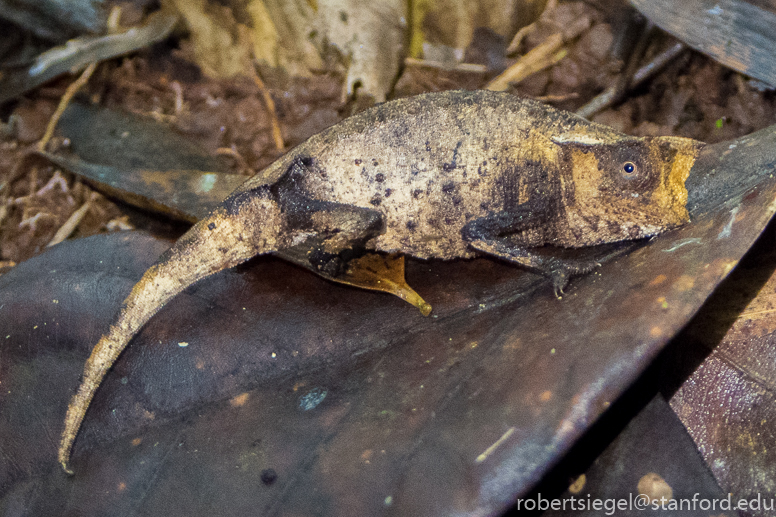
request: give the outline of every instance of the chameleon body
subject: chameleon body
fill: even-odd
[[[647,237],[688,222],[686,180],[701,143],[680,137],[635,138],[533,101],[501,93],[456,91],[430,94],[388,102],[354,116],[310,138],[242,185],[207,217],[196,224],[144,274],[124,302],[110,331],[100,339],[86,363],[81,383],[68,409],[58,459],[67,472],[72,445],[94,394],[107,372],[138,330],[173,297],[198,280],[258,255],[289,250],[304,251],[317,269],[333,278],[364,251],[399,253],[423,259],[460,259],[486,253],[538,271],[552,279],[557,292],[562,290],[571,275],[589,272],[596,264],[566,262],[532,253],[531,248],[547,244],[565,247],[579,247]]]

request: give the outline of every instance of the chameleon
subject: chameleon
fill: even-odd
[[[684,137],[632,137],[530,99],[489,91],[452,91],[425,94],[379,104],[314,135],[240,186],[206,217],[200,220],[147,270],[124,301],[113,324],[96,345],[85,364],[81,382],[68,407],[58,453],[59,464],[68,474],[71,450],[92,399],[108,371],[141,327],[174,297],[196,281],[260,255],[296,251],[324,276],[337,279],[361,255],[378,252],[428,259],[454,260],[486,255],[538,272],[551,280],[557,296],[573,276],[591,272],[599,264],[558,259],[535,251],[545,245],[574,248],[649,237],[689,222],[685,181],[703,143]]]

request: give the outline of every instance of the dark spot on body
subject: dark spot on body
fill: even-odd
[[[415,189],[414,191],[413,189],[412,196],[415,200],[416,199],[423,193],[423,191],[419,189]]]
[[[448,172],[453,170],[458,167],[457,161],[459,157],[459,150],[462,145],[462,141],[458,141],[454,150],[453,151],[453,155],[451,163],[444,163],[442,167],[444,171]]]
[[[414,223],[416,222],[410,220],[406,223],[406,227],[409,231],[413,232],[415,231],[417,227],[417,223]]]
[[[374,160],[373,161],[373,166],[377,167],[379,164],[379,163],[376,159]]]
[[[361,159],[355,159],[354,163],[358,166],[361,165],[362,161]]]
[[[481,201],[480,208],[481,208],[485,211],[489,211],[490,209],[490,203],[486,201],[482,202]]]
[[[621,229],[620,230],[620,226],[617,222],[613,221],[607,221],[607,227],[609,231],[610,234],[615,235],[619,234]]]
[[[386,110],[378,109],[372,111],[373,117],[373,124],[381,125],[381,124],[385,123],[387,119],[387,115]],[[356,85],[362,85],[362,81],[358,80],[353,83],[354,92],[356,89]],[[363,128],[359,129],[354,128],[354,133],[362,133],[364,129]]]
[[[635,225],[631,225],[628,230],[629,236],[632,239],[637,239],[641,237],[642,233],[641,229],[639,226]]]
[[[592,216],[583,217],[589,228],[595,233],[597,233],[599,229],[599,225],[601,218],[595,215],[590,215]]]
[[[430,143],[431,142],[427,141],[425,143],[425,148],[427,152],[430,152],[431,150]]]
[[[454,195],[452,199],[454,206],[457,206],[461,204],[463,200],[463,198],[459,195]]]
[[[341,22],[346,23],[347,23],[348,19],[348,15],[347,12],[343,11],[341,11],[340,10],[339,15]]]
[[[308,258],[309,263],[319,271],[321,271],[333,277],[336,277],[343,273],[343,272],[346,267],[345,261],[336,253],[330,253],[320,248],[315,248],[309,253]]]
[[[219,247],[218,249],[219,253],[225,254],[228,253],[229,249],[230,248],[223,247]]]
[[[222,204],[223,208],[227,215],[232,216],[239,215],[242,206],[255,197],[263,195],[258,191],[262,190],[266,190],[268,187],[264,185],[244,192],[236,192],[229,196]],[[282,177],[277,183],[268,189],[274,194],[277,194],[278,189],[281,187]]]
[[[208,229],[210,230],[214,230],[216,227],[215,223],[212,222],[208,224]]]
[[[382,173],[378,173],[377,175],[376,173],[375,180],[376,182],[381,183],[385,180],[385,175]]]
[[[261,482],[265,485],[269,486],[275,483],[278,477],[277,473],[274,469],[268,468],[270,469],[263,469],[260,475]]]
[[[454,182],[451,181],[446,183],[442,186],[442,192],[448,194],[454,191],[455,191],[456,186]]]
[[[371,204],[374,206],[379,206],[381,203],[382,202],[382,198],[379,196],[375,196],[370,200],[370,204]]]
[[[313,158],[309,157],[300,157],[299,161],[303,166],[308,167],[312,166],[313,164]]]
[[[451,218],[447,217],[444,219],[444,223],[447,225],[451,225],[455,223],[455,220]]]
[[[390,189],[386,189],[384,194],[386,198],[390,196],[392,193],[393,192],[392,189],[388,188]]]

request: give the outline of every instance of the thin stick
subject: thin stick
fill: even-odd
[[[495,78],[485,88],[494,91],[504,91],[509,87],[510,83],[517,83],[536,72],[540,71],[555,64],[566,55],[566,51],[561,49],[564,42],[561,33],[556,33],[546,39],[546,40],[523,56],[516,62]]]
[[[658,73],[664,67],[670,62],[686,50],[686,46],[682,43],[678,42],[659,54],[649,63],[640,68],[634,73],[632,78],[628,83],[626,91],[635,88]],[[617,100],[618,89],[616,84],[615,84],[598,95],[575,113],[585,118],[589,118],[599,112],[613,105]]]
[[[516,53],[525,37],[529,34],[536,30],[539,20],[549,13],[557,7],[557,0],[548,0],[542,13],[538,19],[530,24],[519,29],[508,46],[506,50],[505,54],[509,56]]]
[[[8,207],[9,206],[8,197],[4,197],[0,202],[0,225],[5,220],[9,212]]]
[[[275,145],[278,151],[283,151],[285,147],[278,119],[274,102],[265,84],[254,69],[252,76],[255,83],[258,87],[263,97],[263,99],[269,114],[272,128],[272,134]]]
[[[559,33],[551,35],[540,44],[529,51],[487,85],[486,89],[497,91],[504,91],[512,84],[518,83],[531,75],[554,65],[565,57],[568,53],[564,45],[579,36],[591,26],[589,21],[580,20],[567,29],[567,34]]]
[[[50,119],[43,137],[38,143],[37,147],[39,151],[45,151],[46,146],[51,138],[58,121],[74,96],[89,80],[99,62],[96,61],[89,64],[84,70],[77,80],[70,85],[61,99],[56,111]],[[120,31],[119,21],[122,9],[121,6],[114,6],[109,14],[106,24],[109,34],[114,34]]]
[[[91,200],[88,200],[68,218],[66,222],[62,225],[48,244],[47,247],[53,246],[65,240],[73,233],[88,211],[91,206]]]
[[[73,96],[86,84],[96,68],[97,62],[90,63],[75,82],[69,85],[65,93],[61,99],[56,111],[50,119],[43,137],[38,143],[37,147],[39,151],[43,152],[52,136],[59,119],[69,104]]]

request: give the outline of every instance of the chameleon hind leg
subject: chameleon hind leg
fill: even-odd
[[[528,221],[537,221],[536,213],[539,207],[525,203],[508,212],[499,212],[490,216],[474,219],[467,224],[462,231],[462,235],[471,248],[486,254],[500,258],[537,272],[550,279],[556,296],[561,296],[571,277],[588,273],[601,265],[594,261],[576,261],[540,254],[530,248],[516,243],[509,239],[509,234],[533,228],[533,224]]]
[[[281,192],[280,203],[288,224],[288,230],[292,235],[294,255],[303,254],[305,260],[311,265],[313,270],[327,277],[338,277],[344,272],[350,260],[364,253],[366,242],[384,232],[384,222],[381,213],[371,209],[333,202],[316,200],[294,192]]]
[[[367,252],[365,248],[366,242],[381,233],[384,227],[382,216],[378,211],[343,204],[313,200],[293,192],[281,193],[284,208],[290,212],[296,226],[301,228],[298,239],[303,241],[292,248],[283,251],[282,255],[332,281],[365,289],[386,292],[394,295],[418,308],[423,315],[428,315],[432,310],[431,306],[406,283],[404,275],[404,257]]]

